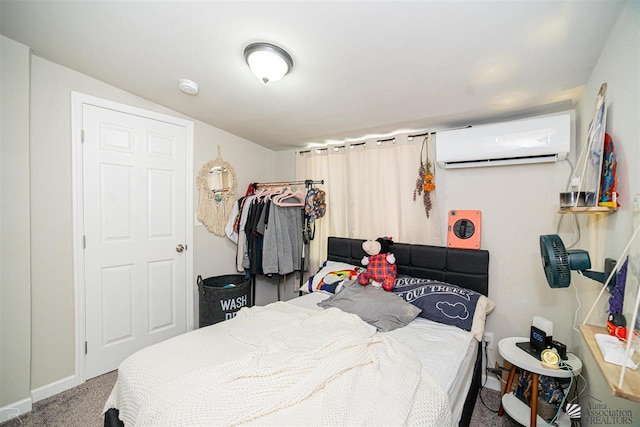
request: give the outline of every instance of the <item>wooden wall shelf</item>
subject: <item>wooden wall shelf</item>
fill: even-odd
[[[636,402],[640,402],[640,369],[635,371],[628,368],[625,371],[624,381],[621,388],[618,388],[622,367],[611,363],[605,362],[594,335],[598,333],[608,334],[606,328],[598,326],[585,324],[578,325],[586,343],[602,373],[610,387],[613,395],[619,397]]]
[[[560,214],[602,214],[616,212],[618,208],[597,206],[598,207],[578,207],[562,208],[557,212]]]

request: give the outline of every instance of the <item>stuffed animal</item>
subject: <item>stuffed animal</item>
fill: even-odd
[[[397,267],[395,263],[395,258],[390,248],[393,244],[392,238],[388,237],[363,242],[362,247],[365,252],[369,256],[364,256],[361,262],[368,270],[358,275],[358,283],[365,285],[371,284],[377,287],[381,287],[386,291],[392,291],[394,287],[397,274]]]

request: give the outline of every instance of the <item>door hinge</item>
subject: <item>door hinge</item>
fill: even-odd
[[[85,141],[85,132],[83,128],[81,131],[81,143],[84,143]]]
[[[83,235],[83,249],[86,249],[86,235]]]
[[[87,355],[88,351],[88,344],[86,340],[84,343],[84,354]]]

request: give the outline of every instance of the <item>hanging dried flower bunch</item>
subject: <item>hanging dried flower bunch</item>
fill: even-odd
[[[423,202],[425,207],[425,212],[428,219],[432,205],[430,197],[430,193],[435,190],[434,177],[432,170],[432,165],[429,159],[428,153],[429,149],[429,142],[431,138],[431,134],[429,133],[424,137],[420,158],[420,165],[418,171],[418,176],[416,180],[416,185],[413,194],[413,200],[415,201],[418,195],[422,195]],[[423,156],[426,159],[423,161]]]

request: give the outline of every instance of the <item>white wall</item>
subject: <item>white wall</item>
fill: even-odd
[[[30,316],[29,202],[29,48],[0,35],[0,244],[0,421],[17,414],[9,407],[27,399],[26,409],[30,408]]]
[[[608,110],[606,130],[612,136],[618,157],[619,201],[621,205],[616,213],[579,219],[584,233],[579,248],[589,250],[594,270],[602,271],[604,257],[617,258],[625,247],[633,230],[633,203],[634,195],[640,194],[640,146],[638,142],[640,138],[640,2],[630,1],[626,5],[607,42],[590,77],[578,107],[578,145],[585,145],[588,126],[595,113],[595,101],[602,82],[608,85],[606,96]],[[581,400],[583,418],[582,423],[584,427],[603,425],[605,420],[590,417],[590,405],[597,404],[605,405],[606,409],[631,411],[633,425],[640,423],[640,403],[612,396],[609,387],[580,335],[576,333],[573,341],[579,343],[577,351],[584,364],[583,373],[589,382]],[[578,290],[582,306],[578,318],[583,321],[601,289],[600,283],[574,276],[572,287]],[[602,325],[607,320],[601,309],[607,310],[609,293],[605,293],[587,323]],[[631,322],[630,313],[638,284],[628,276],[625,303],[626,321]]]

